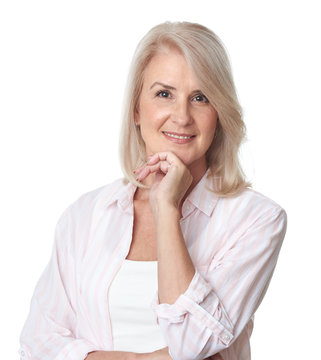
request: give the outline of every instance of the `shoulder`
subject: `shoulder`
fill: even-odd
[[[220,199],[221,206],[235,210],[239,212],[243,212],[261,214],[272,211],[284,211],[284,209],[275,201],[259,192],[254,190],[250,188],[246,188],[236,195],[231,197],[221,198]]]
[[[249,249],[253,245],[258,246],[262,249],[278,249],[282,243],[284,238],[287,226],[287,216],[285,210],[275,201],[259,192],[249,188],[246,188],[238,194],[230,197],[219,197],[211,219],[218,237],[222,238],[222,249],[230,249],[236,246],[244,246],[244,249]]]
[[[263,212],[266,211],[274,209],[282,209],[281,205],[276,202],[276,201],[261,193],[251,188],[246,188],[237,196],[236,197],[236,202],[241,202],[245,204],[246,206],[255,207],[258,211],[258,209],[262,209]]]
[[[123,179],[118,179],[113,182],[87,192],[83,194],[67,207],[63,214],[61,216],[58,222],[59,223],[64,220],[68,217],[74,221],[78,221],[85,218],[88,219],[90,218],[92,213],[98,208],[102,208],[120,197],[120,195],[125,188],[128,183]]]
[[[80,208],[90,206],[94,206],[97,204],[104,203],[106,204],[111,201],[118,198],[120,193],[124,188],[127,184],[124,179],[118,179],[113,182],[82,194],[71,206],[75,208]]]
[[[126,191],[127,182],[123,181],[123,179],[119,179],[111,183],[87,192],[83,194],[70,205],[66,209],[62,214],[59,219],[56,226],[56,233],[55,242],[60,252],[67,250],[72,253],[86,249],[92,228],[105,212],[109,205],[118,200]]]
[[[260,224],[279,224],[282,228],[286,228],[287,216],[285,210],[275,201],[266,196],[261,193],[250,188],[246,188],[238,194],[232,197],[220,198],[218,202],[214,213],[217,211],[222,216],[232,229],[236,230],[237,228],[242,230],[254,227],[260,226]]]

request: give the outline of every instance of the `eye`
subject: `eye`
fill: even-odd
[[[164,98],[168,98],[170,97],[170,93],[169,92],[164,90],[161,90],[157,92],[156,95],[157,97]]]
[[[197,102],[208,103],[209,103],[209,101],[206,96],[202,94],[199,94],[195,96],[192,100]]]

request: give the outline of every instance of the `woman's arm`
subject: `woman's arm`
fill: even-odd
[[[82,198],[82,203],[76,202],[69,207],[60,218],[56,227],[54,244],[51,258],[36,287],[31,303],[31,308],[20,338],[21,345],[20,350],[21,360],[42,360],[46,358],[58,360],[66,359],[71,360],[102,358],[132,358],[136,359],[151,358],[151,354],[138,354],[121,352],[103,351],[109,349],[98,345],[95,340],[91,342],[95,338],[91,333],[91,327],[83,328],[82,335],[77,334],[77,323],[76,304],[79,295],[76,285],[77,273],[74,240],[76,236],[75,230],[81,219],[77,217],[80,212],[79,207],[82,206],[91,209],[90,199]],[[152,359],[170,359],[167,348],[162,351],[155,351],[152,355]],[[90,336],[86,336],[87,332]]]
[[[150,193],[151,203],[156,225],[159,266],[159,295],[154,304],[154,309],[169,348],[169,352],[173,359],[198,360],[216,354],[230,346],[240,334],[258,307],[264,295],[272,275],[286,229],[286,212],[276,204],[267,203],[266,207],[260,203],[255,212],[252,208],[250,219],[244,218],[244,226],[241,222],[239,231],[232,233],[226,228],[226,236],[231,238],[230,245],[218,259],[213,259],[207,270],[206,278],[196,269],[193,277],[193,268],[182,235],[178,226],[178,200],[182,198],[185,181],[188,177],[183,169],[184,165],[172,153],[161,153],[153,155],[146,166],[139,170],[139,180],[156,171],[156,179]],[[239,223],[241,214],[237,214]]]
[[[172,153],[157,153],[148,162],[145,168],[140,169],[138,179],[142,180],[151,173],[156,173],[155,180],[150,192],[150,203],[153,215],[156,230],[158,265],[158,293],[160,302],[170,304],[174,303],[179,296],[186,291],[195,273],[195,269],[185,244],[179,223],[180,217],[180,205],[184,196],[192,183],[193,179],[191,174],[184,164]]]
[[[88,355],[85,360],[170,360],[172,359],[169,355],[167,347],[150,353],[135,353],[131,352],[113,351],[96,351],[89,354]]]
[[[31,302],[30,311],[20,337],[21,346],[20,351],[21,359],[26,360],[41,360],[46,358],[59,360],[66,359],[84,359],[87,354],[91,351],[97,350],[97,345],[92,343],[84,338],[77,338],[73,332],[74,325],[76,321],[76,317],[72,301],[70,295],[74,286],[75,272],[74,259],[71,255],[70,244],[70,239],[72,231],[71,218],[70,212],[71,208],[69,207],[60,218],[56,227],[55,240],[51,258],[36,287]]]

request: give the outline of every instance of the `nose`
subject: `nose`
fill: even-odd
[[[172,117],[172,121],[178,125],[182,126],[186,126],[191,124],[193,121],[189,102],[187,101],[179,101],[181,102],[176,102],[175,107],[173,110]]]

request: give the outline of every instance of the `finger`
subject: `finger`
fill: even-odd
[[[147,164],[150,165],[156,164],[159,160],[160,162],[160,159],[158,153],[155,153],[155,154],[151,156],[151,157],[147,159]]]
[[[166,174],[168,171],[171,165],[166,161],[160,161],[154,165],[146,165],[144,169],[141,170],[139,174],[137,174],[137,180],[141,181],[146,178],[146,177],[152,173],[163,172],[161,173]]]
[[[145,164],[137,168],[133,171],[136,175],[143,170],[143,169],[146,165]]]
[[[172,165],[166,161],[162,161],[158,163],[160,164],[160,169],[163,173],[167,174],[169,170]]]
[[[142,170],[148,165],[146,163],[141,166],[135,169],[133,172],[137,175],[141,172],[142,172]]]
[[[150,173],[150,170],[149,169],[145,164],[144,167],[140,169],[141,170],[135,172],[136,176],[136,180],[141,181],[145,179]]]
[[[142,165],[134,170],[132,171],[136,174],[139,173],[146,165],[146,163]],[[151,156],[147,156],[146,161],[147,162],[153,157]]]
[[[155,180],[154,178],[155,183],[157,183],[161,182],[164,177],[165,176],[166,176],[163,172],[159,171],[155,173]]]
[[[165,174],[166,174],[171,166],[167,161],[159,161],[157,164],[149,166],[148,167],[150,170],[150,172],[157,172],[159,171],[164,173]]]
[[[174,153],[170,152],[158,152],[160,153],[155,153],[153,156],[148,159],[147,164],[150,165],[157,163],[159,161],[166,161],[171,164],[178,163],[176,164],[182,163],[181,161]]]

